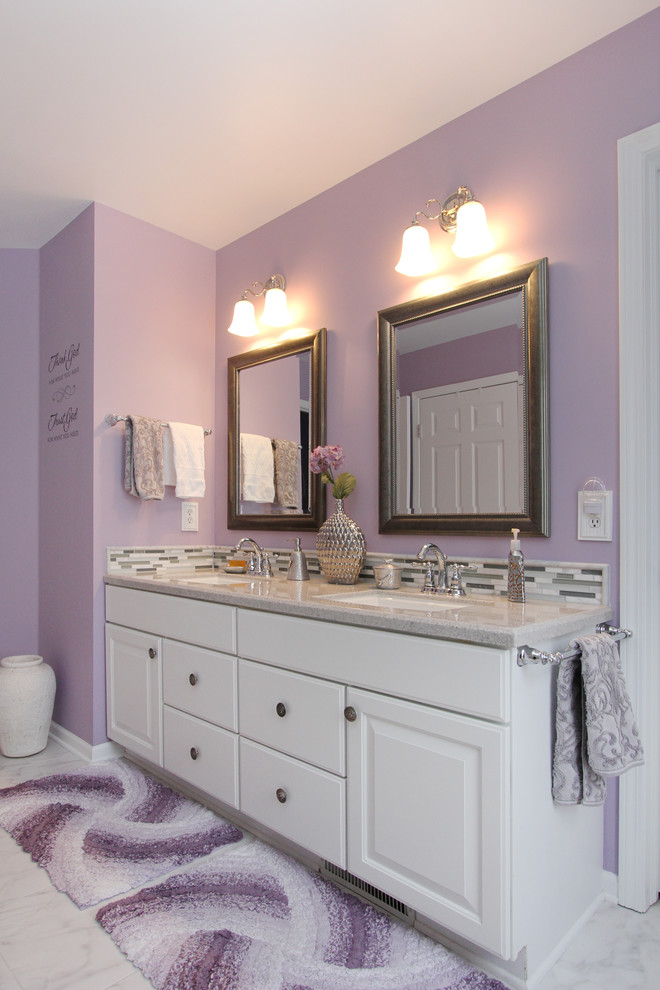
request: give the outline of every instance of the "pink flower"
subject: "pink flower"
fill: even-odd
[[[312,451],[310,457],[310,465],[312,472],[318,474],[327,473],[332,481],[334,470],[338,469],[343,463],[344,459],[343,451],[341,447],[334,445],[329,445],[325,446],[319,446]]]

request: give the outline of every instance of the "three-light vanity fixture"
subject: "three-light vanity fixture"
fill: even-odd
[[[486,253],[494,248],[494,242],[488,227],[484,207],[475,199],[471,189],[462,186],[442,203],[433,197],[426,202],[426,210],[433,204],[440,206],[440,211],[432,216],[422,210],[415,213],[411,225],[404,231],[401,256],[395,268],[399,273],[411,276],[419,276],[431,273],[437,267],[432,256],[428,230],[418,222],[418,217],[422,216],[431,221],[437,220],[441,228],[446,232],[457,232],[452,248],[457,257],[470,257]]]
[[[277,327],[286,326],[290,321],[287,305],[286,292],[286,281],[283,275],[276,274],[270,276],[265,283],[253,282],[251,287],[244,290],[240,299],[235,304],[233,320],[228,329],[230,333],[245,337],[254,336],[259,332],[256,321],[254,304],[246,297],[249,292],[254,298],[265,294],[264,308],[261,321],[268,326]]]

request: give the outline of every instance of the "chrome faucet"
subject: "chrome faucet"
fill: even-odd
[[[247,537],[241,539],[234,549],[234,552],[244,552],[250,554],[250,559],[248,567],[248,573],[259,576],[268,577],[272,577],[272,570],[269,556],[267,552],[262,549],[254,539]]]
[[[447,593],[447,557],[435,543],[428,543],[423,545],[417,555],[417,559],[425,564],[426,570],[422,592],[433,593]],[[433,568],[433,559],[428,557],[429,553],[434,554],[437,562],[438,576],[436,580]]]

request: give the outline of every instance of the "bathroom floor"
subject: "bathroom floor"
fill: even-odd
[[[0,990],[148,990],[152,986],[121,953],[94,920],[97,907],[82,911],[52,886],[46,872],[34,864],[0,828]],[[660,901],[644,915],[605,902],[536,990],[656,990],[660,968]],[[77,767],[83,762],[52,740],[45,751],[29,758],[11,759],[0,756],[0,789],[25,780]]]

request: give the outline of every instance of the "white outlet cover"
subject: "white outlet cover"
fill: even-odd
[[[578,491],[578,517],[577,536],[578,540],[612,541],[613,495],[611,491],[603,491],[603,511],[598,517],[588,512],[589,504],[584,502],[584,491]],[[595,519],[599,519],[599,525],[594,525]]]
[[[185,501],[181,503],[182,518],[181,516],[181,532],[197,532],[199,528],[199,520],[198,511],[199,507],[197,502],[191,502]]]

